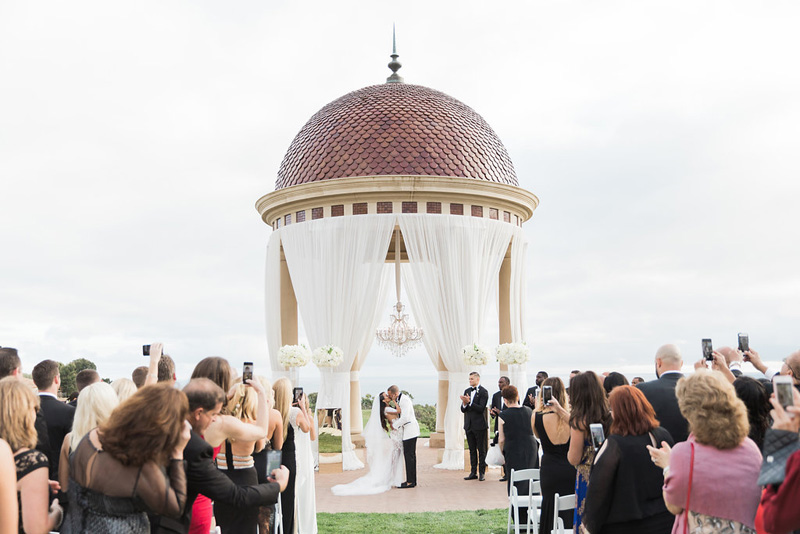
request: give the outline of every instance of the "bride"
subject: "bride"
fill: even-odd
[[[369,469],[367,474],[349,483],[332,486],[331,491],[336,495],[342,496],[349,495],[367,495],[381,493],[399,485],[403,480],[404,468],[401,430],[393,429],[390,423],[400,415],[399,406],[395,408],[388,405],[389,399],[386,393],[382,392],[373,404],[370,417],[363,431]]]

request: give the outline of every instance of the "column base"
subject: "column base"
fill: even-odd
[[[442,432],[435,432],[430,434],[430,438],[429,445],[430,448],[437,448],[444,449],[445,445],[445,434]]]
[[[358,433],[360,434],[352,434],[351,436],[351,440],[355,448],[364,448],[365,446],[365,439],[362,434]]]

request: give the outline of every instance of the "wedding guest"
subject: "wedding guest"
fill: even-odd
[[[314,481],[315,467],[311,442],[317,440],[316,427],[313,423],[313,418],[310,414],[309,405],[307,397],[304,393],[290,409],[289,419],[294,431],[295,440],[297,473],[296,478],[297,532],[312,534],[317,534],[315,491],[315,485]]]
[[[290,409],[293,402],[292,385],[288,378],[282,376],[272,384],[275,397],[275,408],[281,413],[283,428],[282,463],[289,471],[288,481],[285,489],[281,494],[282,524],[284,534],[294,532],[295,516],[295,488],[297,473],[297,466],[295,436],[294,428],[290,420]]]
[[[49,472],[47,458],[42,452],[32,448],[36,445],[37,436],[34,424],[36,412],[39,405],[38,398],[29,387],[16,378],[8,377],[0,381],[0,438],[6,442],[13,452],[16,474],[16,492],[18,497],[19,523],[18,530],[20,534],[42,534],[56,529],[61,522],[63,512],[56,498],[48,509],[49,488],[48,479]]]
[[[542,384],[549,376],[546,371],[538,371],[535,380],[535,385],[529,388],[526,393],[524,398],[522,400],[522,405],[530,408],[533,410],[535,406],[535,400]]]
[[[269,416],[269,423],[265,446],[261,451],[253,454],[254,461],[259,483],[263,483],[267,482],[267,456],[269,451],[274,450],[280,450],[283,444],[283,435],[282,418],[280,412],[274,408],[274,392],[271,384],[269,380],[262,376],[258,376],[257,378],[264,389],[272,407]],[[260,506],[258,519],[260,532],[265,533],[274,531],[274,506]]]
[[[793,532],[800,529],[800,509],[797,505],[797,497],[800,493],[800,451],[796,451],[789,456],[785,466],[785,477],[781,483],[767,485],[762,495],[760,506],[762,525],[758,532],[781,533]],[[784,409],[774,397],[770,401],[773,407],[772,414],[774,422],[770,431],[783,434],[784,439],[791,437],[796,441],[800,438],[797,433],[800,429],[800,394],[795,390],[793,394],[794,405]]]
[[[125,378],[121,378],[114,380],[111,384],[111,386],[117,395],[120,403],[122,403],[135,393],[139,389],[132,380]]]
[[[0,439],[0,532],[14,533],[18,531],[19,521],[18,503],[16,492],[16,472],[13,453],[6,440]]]
[[[177,533],[184,534],[188,532],[193,519],[193,504],[200,493],[214,501],[228,503],[240,508],[256,507],[276,503],[279,492],[285,488],[289,473],[282,468],[271,473],[273,480],[265,484],[246,486],[236,485],[215,466],[212,447],[200,436],[206,431],[209,424],[218,417],[226,397],[222,389],[209,379],[203,378],[194,378],[183,389],[189,403],[189,415],[187,419],[192,427],[190,439],[184,450],[187,479],[187,494],[185,511],[178,520],[161,516],[151,516],[151,532],[155,534]],[[209,509],[206,530],[199,530],[204,534],[210,530],[211,514]]]
[[[683,364],[683,359],[679,348],[673,344],[668,344],[662,346],[656,351],[655,360],[657,379],[637,385],[655,410],[657,420],[670,434],[676,442],[681,442],[686,440],[688,436],[688,423],[678,407],[678,401],[675,393],[676,383],[684,376],[680,371]]]
[[[769,396],[765,387],[761,382],[753,378],[745,376],[739,376],[733,383],[738,398],[743,401],[748,413],[749,431],[749,436],[756,444],[760,450],[763,450],[764,438],[766,432],[770,425],[770,406]]]
[[[570,427],[570,445],[568,453],[568,460],[577,470],[575,493],[577,497],[577,504],[573,517],[573,527],[578,533],[585,509],[585,502],[591,469],[596,452],[593,446],[590,433],[590,425],[598,423],[603,425],[604,433],[608,435],[611,422],[611,416],[606,395],[595,373],[590,370],[576,375],[570,381],[570,400],[571,408],[569,421]]]
[[[653,464],[646,446],[661,443],[674,444],[671,437],[655,418],[655,412],[640,390],[632,386],[624,385],[615,387],[608,398],[613,418],[609,435],[597,453],[594,461],[587,493],[583,524],[588,531],[594,534],[622,534],[631,533],[670,534],[675,519],[665,506],[662,494],[664,478],[662,470]]]
[[[746,408],[736,396],[733,386],[719,372],[701,370],[678,381],[676,392],[681,412],[688,420],[691,432],[687,441],[678,443],[671,449],[666,443],[660,448],[649,447],[654,463],[666,470],[663,494],[667,509],[677,516],[673,532],[683,532],[686,528],[686,516],[683,512],[690,494],[688,513],[690,524],[713,525],[720,531],[740,532],[754,527],[755,516],[761,491],[757,483],[761,465],[761,455],[755,443],[747,436],[749,429]]]
[[[576,468],[569,463],[567,456],[570,444],[569,409],[564,385],[559,377],[550,377],[543,382],[542,387],[549,386],[553,389],[550,404],[543,404],[541,390],[537,401],[533,424],[534,435],[541,441],[543,454],[541,460],[540,480],[542,497],[541,516],[539,527],[539,534],[550,534],[553,528],[554,506],[554,494],[567,495],[574,493],[576,481]],[[560,512],[565,528],[570,529],[573,523],[573,511]]]
[[[58,476],[62,492],[67,493],[69,484],[69,455],[73,452],[84,437],[93,429],[103,425],[108,421],[112,413],[120,403],[118,398],[112,387],[103,381],[85,387],[81,394],[83,399],[75,411],[75,417],[71,431],[65,436],[59,449],[60,453],[60,464]]]
[[[72,407],[77,407],[78,399],[82,390],[89,385],[100,381],[100,377],[96,370],[92,369],[83,369],[77,373],[75,380],[77,391],[77,395],[75,399],[69,403]]]
[[[175,518],[181,517],[186,500],[186,478],[184,470],[183,451],[190,437],[190,426],[186,420],[189,410],[186,395],[165,383],[145,387],[117,408],[105,424],[93,430],[82,439],[70,457],[69,509],[64,524],[64,533],[101,532],[129,532],[133,534],[145,534],[151,531],[146,511]]]
[[[148,366],[140,366],[135,369],[132,373],[132,379],[137,389],[139,389],[144,386],[147,377],[148,371]]]
[[[644,383],[645,381],[642,377],[636,376],[631,381],[631,385],[636,386],[641,383]]]
[[[224,440],[224,449],[218,452],[216,458],[217,467],[237,485],[252,485],[259,484],[252,453],[262,451],[266,437],[255,440]],[[245,423],[251,423],[256,420],[259,409],[270,408],[259,407],[259,397],[264,398],[263,386],[256,380],[248,380],[246,384],[240,384],[234,387],[234,394],[228,401],[226,410],[229,415]],[[246,508],[239,508],[223,503],[217,503],[214,508],[215,519],[223,532],[235,532],[245,534],[256,534],[258,529],[258,509],[254,507]],[[257,395],[255,387],[261,389],[261,395]]]
[[[55,452],[60,450],[64,437],[71,430],[76,409],[58,400],[57,396],[61,383],[58,362],[51,360],[44,360],[33,367],[32,376],[34,383],[39,391],[40,411],[43,415],[46,422],[49,441],[49,448],[53,453],[50,459],[50,467],[49,477],[52,481],[58,478],[59,457]]]
[[[480,374],[474,371],[469,374],[469,386],[460,398],[462,402],[461,410],[464,415],[464,428],[469,449],[470,459],[470,474],[464,480],[471,480],[478,479],[483,482],[485,478],[486,462],[485,463],[488,441],[488,425],[485,413],[488,397],[488,391],[480,385]]]
[[[501,376],[498,381],[498,391],[493,394],[491,402],[490,416],[494,421],[494,428],[492,436],[492,444],[497,445],[499,437],[499,420],[497,416],[505,407],[505,403],[502,397],[502,390],[511,384],[509,378],[505,376]],[[499,481],[507,481],[507,477],[504,466],[501,466],[502,475]]]
[[[513,470],[519,471],[524,469],[539,468],[538,444],[533,434],[531,423],[532,413],[530,408],[520,405],[517,387],[509,385],[501,391],[507,408],[498,414],[500,421],[498,443],[504,455],[505,463],[509,473]],[[520,495],[527,495],[529,490],[527,482],[523,481],[514,483]],[[519,507],[519,518],[520,524],[527,523],[528,507]],[[511,490],[511,479],[507,483],[507,490],[510,496]]]
[[[628,381],[626,377],[620,373],[616,372],[610,372],[604,379],[603,383],[603,387],[607,395],[610,395],[614,388],[624,385],[628,385]]]

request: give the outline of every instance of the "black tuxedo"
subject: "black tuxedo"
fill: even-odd
[[[530,400],[531,394],[535,398],[537,397],[538,393],[539,386],[535,385],[528,389],[523,399],[522,406],[526,406],[533,410],[535,409],[535,405]]]
[[[470,453],[471,474],[475,474],[479,468],[481,474],[485,473],[486,467],[485,459],[488,443],[488,423],[485,414],[488,397],[488,391],[479,384],[475,389],[475,395],[467,405],[461,405],[461,410],[464,414],[464,428]],[[473,388],[467,388],[464,393],[465,396],[471,396]]]
[[[502,393],[503,392],[499,391],[493,394],[490,406],[491,409],[496,409],[501,412],[506,408],[505,404],[502,398]],[[499,422],[497,416],[490,412],[490,416],[494,421],[494,426],[492,438],[492,443],[496,445],[498,438],[498,432]]]
[[[248,486],[240,486],[232,482],[230,478],[216,467],[213,461],[213,448],[192,430],[190,440],[184,450],[185,469],[187,482],[187,499],[183,515],[177,520],[161,516],[150,516],[151,533],[187,533],[191,520],[192,507],[198,494],[201,493],[212,500],[243,508],[276,504],[280,489],[278,484],[274,482]]]
[[[49,395],[39,395],[40,401],[40,412],[42,413],[46,423],[50,450],[52,455],[50,459],[50,480],[58,480],[58,466],[62,444],[65,436],[71,431],[75,412],[75,408],[68,405]]]
[[[663,375],[658,379],[644,383],[640,383],[636,387],[640,389],[653,407],[657,418],[662,426],[667,430],[674,439],[676,443],[686,441],[689,432],[687,420],[681,414],[675,392],[675,388],[679,379],[684,375],[680,373],[671,372]]]

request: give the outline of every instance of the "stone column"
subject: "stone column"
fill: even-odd
[[[438,397],[436,407],[436,425],[435,432],[431,434],[429,447],[434,448],[445,448],[445,424],[444,426],[445,415],[448,403],[449,379],[445,377],[447,372],[440,356],[438,356],[436,368],[439,374],[438,387]]]
[[[298,342],[298,316],[297,301],[285,257],[281,250],[280,277],[280,302],[281,324],[281,346],[286,345],[296,345]]]
[[[512,342],[510,303],[511,273],[511,268],[510,245],[500,267],[499,275],[498,298],[499,343],[502,344]],[[500,376],[508,374],[508,366],[504,364],[499,364]],[[520,395],[524,395],[523,391]]]
[[[355,447],[364,447],[365,440],[362,434],[363,428],[363,423],[361,407],[360,381],[358,371],[351,371],[350,382],[350,411],[351,415],[350,422],[351,439]],[[358,355],[353,363],[358,362]],[[374,400],[378,403],[378,398]]]

